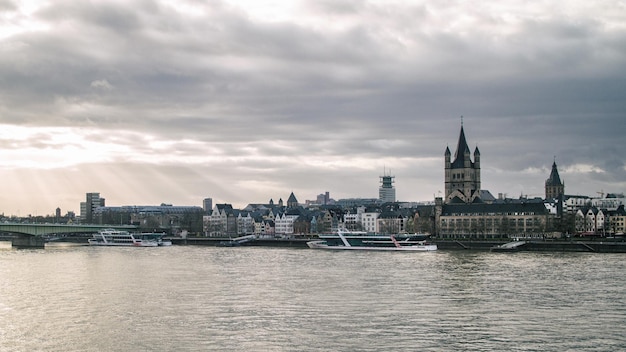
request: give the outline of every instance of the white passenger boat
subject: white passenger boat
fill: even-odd
[[[325,234],[319,235],[320,240],[306,242],[309,248],[317,249],[340,250],[359,250],[382,251],[437,251],[437,245],[426,242],[426,235],[411,234],[393,235],[373,235],[362,232],[353,232],[339,231],[335,234]]]
[[[88,240],[89,245],[98,246],[123,246],[146,247],[157,247],[159,244],[156,239],[142,236],[141,234],[136,236],[129,232],[128,231],[111,229],[104,229],[93,235],[93,238]]]

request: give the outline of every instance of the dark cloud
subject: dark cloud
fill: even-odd
[[[327,189],[345,196],[375,196],[378,177],[385,165],[396,170],[399,199],[412,200],[429,198],[442,187],[441,161],[444,148],[456,146],[461,114],[464,118],[469,143],[483,152],[483,187],[509,193],[541,191],[554,156],[562,167],[567,189],[604,188],[623,192],[626,162],[620,150],[625,130],[623,122],[626,109],[626,32],[621,25],[624,11],[602,2],[591,7],[579,2],[561,10],[538,4],[481,3],[471,7],[453,1],[430,4],[360,2],[346,0],[294,2],[295,12],[271,21],[248,6],[225,1],[139,2],[54,2],[29,14],[16,2],[0,2],[0,11],[17,15],[3,23],[17,30],[0,38],[0,123],[20,126],[82,128],[88,131],[79,140],[116,144],[134,152],[122,153],[109,160],[135,165],[143,157],[157,180],[179,177],[175,159],[181,160],[181,169],[214,174],[198,179],[211,187],[178,189],[183,193],[219,194],[223,201],[267,196],[261,191],[237,191],[237,185],[268,187],[268,194],[282,188],[316,194],[299,195],[303,200]],[[19,146],[47,149],[45,137],[19,142]],[[18,145],[10,138],[0,141],[8,147]],[[151,155],[168,154],[158,162]]]

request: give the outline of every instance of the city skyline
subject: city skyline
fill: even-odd
[[[598,192],[620,193],[626,191],[626,159],[623,153],[626,110],[626,25],[626,7],[611,1],[521,4],[515,1],[484,2],[480,4],[366,1],[234,1],[61,2],[9,1],[0,2],[0,178],[0,213],[19,216],[52,214],[56,208],[77,212],[86,192],[100,192],[110,205],[152,204],[201,205],[204,198],[238,207],[287,197],[292,191],[302,202],[328,190],[333,198],[378,198],[379,177],[387,170],[394,174],[397,201],[427,201],[444,192],[443,160],[445,147],[456,147],[461,116],[470,149],[480,148],[482,188],[495,194],[541,196],[555,158],[567,194],[596,196]]]

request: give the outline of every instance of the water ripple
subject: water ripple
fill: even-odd
[[[300,249],[184,247],[173,246],[168,248],[103,248],[77,247],[27,251],[0,251],[0,343],[2,351],[207,351],[499,351],[507,349],[517,351],[604,351],[623,350],[626,345],[621,329],[626,323],[626,311],[623,307],[626,264],[621,254],[553,253],[517,253],[513,255],[481,252],[396,253],[330,252]]]

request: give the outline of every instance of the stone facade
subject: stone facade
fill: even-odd
[[[474,152],[474,159],[472,162],[470,150],[467,144],[463,127],[462,125],[457,148],[454,157],[454,161],[451,161],[451,153],[448,146],[445,151],[445,203],[471,203],[480,198],[481,183],[480,164],[480,153],[477,146]]]

